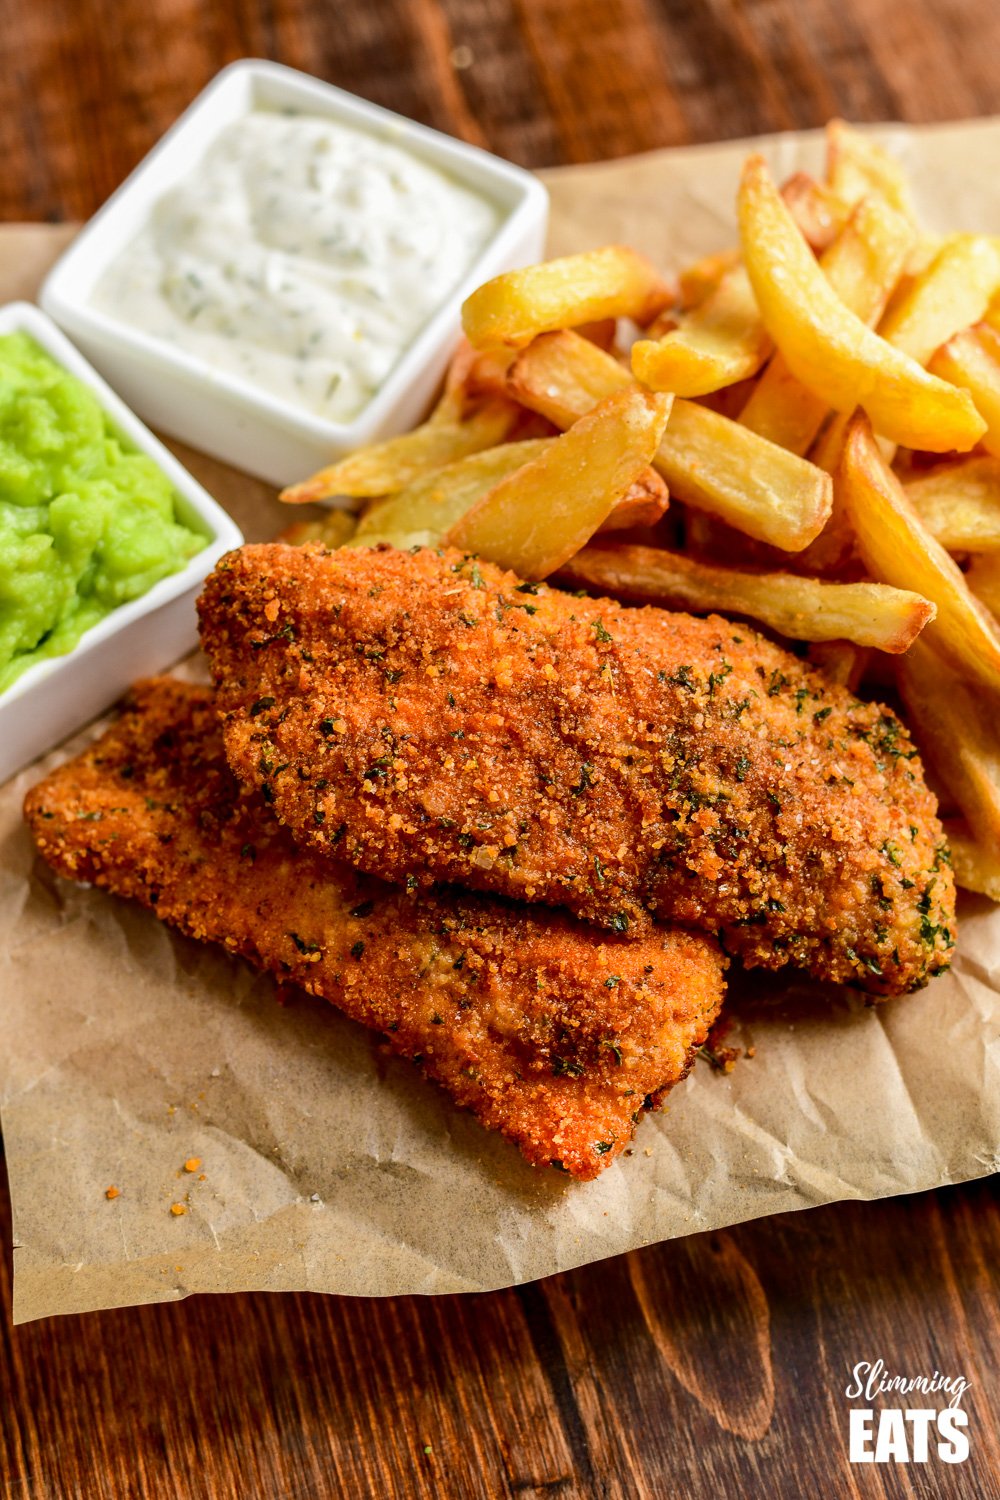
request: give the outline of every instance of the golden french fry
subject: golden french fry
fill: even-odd
[[[395,494],[373,502],[356,526],[355,544],[371,545],[371,538],[418,535],[436,542],[502,479],[538,458],[556,443],[556,437],[507,443],[469,456],[415,480]],[[655,523],[667,508],[668,490],[663,480],[651,469],[644,471],[605,520],[601,529],[615,530]]]
[[[639,527],[650,527],[656,524],[668,509],[669,491],[665,482],[655,469],[647,467],[636,479],[611,511],[598,529],[600,533],[621,531]]]
[[[581,336],[606,351],[613,351],[618,329],[617,318],[609,317],[580,325],[575,331]],[[502,354],[506,361],[506,369],[516,356],[516,349],[504,349]]]
[[[869,414],[877,430],[894,441],[931,451],[968,450],[986,429],[969,396],[927,372],[872,331],[847,308],[831,288],[777,193],[761,156],[751,156],[744,169],[739,196],[739,216],[744,259],[763,321],[794,375],[836,410],[849,411],[861,404]]]
[[[829,409],[824,399],[808,390],[791,371],[781,353],[774,353],[737,417],[739,423],[763,438],[801,456],[806,455]]]
[[[906,176],[898,162],[883,148],[842,119],[833,119],[826,126],[828,188],[849,206],[873,192],[880,195],[893,208],[915,224],[916,218]]]
[[[913,232],[906,220],[877,197],[863,199],[856,205],[846,226],[832,246],[820,258],[819,263],[831,287],[846,306],[866,324],[875,324],[882,314],[898,282],[913,242]]]
[[[477,348],[499,345],[523,345],[540,332],[585,324],[609,318],[627,317],[641,325],[649,323],[672,299],[672,290],[649,261],[629,247],[614,246],[559,258],[497,276],[474,291],[463,305],[462,316],[466,337]]]
[[[437,401],[426,418],[426,425],[453,425],[461,423],[467,407],[468,397],[464,385],[452,382],[451,371],[455,363],[454,359],[446,377],[446,381]]]
[[[974,596],[993,616],[996,620],[1000,622],[1000,558],[992,554],[986,554],[979,556],[974,556],[965,577],[967,585]]]
[[[770,355],[772,344],[762,325],[747,275],[742,266],[736,266],[722,276],[717,286],[694,311],[683,316],[678,326],[659,338],[636,341],[631,352],[631,367],[637,378],[651,389],[669,391],[686,398],[706,394],[754,375]]]
[[[677,398],[654,464],[679,500],[714,514],[746,534],[791,552],[802,548],[822,530],[832,505],[832,481],[815,467],[704,406]],[[511,370],[508,387],[517,400],[565,429],[607,395],[633,385],[629,373],[612,358],[565,330],[540,337],[518,356]]]
[[[857,690],[870,656],[870,648],[863,648],[843,639],[811,643],[807,652],[808,660],[831,680],[853,691]]]
[[[646,337],[650,339],[658,339],[679,326],[679,308],[671,307],[660,313],[645,330]],[[572,330],[578,333],[582,330]]]
[[[749,536],[789,552],[800,551],[821,532],[832,510],[832,484],[830,477],[803,459],[759,437],[731,419],[697,404],[677,399],[654,464],[667,481],[672,493],[689,505],[708,511]]]
[[[509,373],[507,388],[515,400],[546,417],[562,429],[568,428],[607,396],[637,387],[628,370],[611,355],[597,349],[573,331],[564,330],[542,334],[517,355]]]
[[[918,231],[906,264],[906,277],[913,278],[922,275],[930,266],[942,247],[951,237],[931,234],[924,231]]]
[[[638,387],[609,396],[552,444],[543,454],[500,481],[446,533],[445,543],[493,560],[527,578],[543,578],[566,562],[596,531],[653,459],[670,412],[671,397],[641,392]]]
[[[418,477],[467,455],[494,446],[502,441],[518,419],[518,408],[506,398],[488,403],[462,422],[429,422],[401,435],[362,449],[304,481],[282,491],[280,498],[287,503],[306,503],[334,496],[371,497],[395,492]]]
[[[904,652],[934,614],[934,606],[915,593],[873,583],[829,583],[792,574],[758,573],[701,563],[681,554],[644,546],[585,547],[559,570],[561,579],[576,586],[604,590],[616,597],[701,613],[717,611],[747,615],[792,638],[813,641],[847,641],[893,653]]]
[[[1000,288],[1000,250],[988,236],[967,234],[956,236],[947,241],[924,272],[913,279],[906,291],[894,299],[878,328],[879,335],[919,364],[926,365],[936,350],[960,332],[981,319]]]
[[[357,528],[357,518],[352,514],[341,509],[329,509],[322,517],[315,520],[294,522],[281,533],[278,539],[289,545],[299,546],[311,541],[319,541],[329,548],[336,549],[347,544]]]
[[[758,572],[784,572],[789,560],[784,550],[751,538],[705,512],[686,506],[682,512],[674,512],[674,524],[682,528],[673,542],[665,537],[657,545],[680,547],[686,554],[711,564],[739,568],[748,567]]]
[[[383,531],[379,529],[374,529],[362,535],[356,535],[344,544],[346,550],[369,548],[386,545],[401,551],[411,550],[417,548],[435,548],[441,546],[441,539],[435,532],[425,529],[413,531]]]
[[[901,274],[914,234],[907,221],[875,196],[859,201],[842,233],[821,256],[819,264],[834,292],[852,312],[870,326],[878,321]],[[802,456],[807,452],[829,410],[828,403],[797,380],[780,353],[774,355],[739,416],[739,421],[764,437]]]
[[[834,474],[839,467],[848,430],[855,412],[835,412],[809,453],[810,460],[826,472]]]
[[[837,576],[850,561],[854,552],[854,535],[850,519],[843,503],[839,486],[835,482],[831,517],[820,536],[801,554],[800,565],[823,576]],[[846,437],[854,413],[835,413],[808,454],[810,461],[831,475],[836,475],[842,459]],[[875,441],[887,463],[891,463],[895,452],[895,446],[879,436]]]
[[[905,171],[890,153],[845,121],[837,119],[829,122],[826,129],[827,145],[827,190],[842,202],[853,204],[865,196],[875,195],[909,221],[918,233],[907,260],[907,272],[917,276],[927,269],[945,238],[920,229]]]
[[[1000,455],[1000,336],[988,325],[983,323],[955,335],[935,353],[928,366],[932,372],[969,392],[977,409],[987,424],[987,430],[982,439],[982,444],[991,454]]]
[[[956,884],[966,889],[986,896],[995,902],[1000,902],[1000,848],[995,844],[988,844],[974,836],[968,826],[948,820],[944,824]]]
[[[826,185],[819,183],[808,173],[798,172],[785,182],[780,189],[782,198],[801,233],[815,253],[820,253],[832,245],[847,223],[852,209],[852,204],[841,198]]]
[[[855,540],[851,520],[843,501],[840,484],[834,482],[832,511],[823,531],[800,555],[799,564],[806,570],[823,577],[838,577],[851,562],[855,549]],[[811,460],[831,476],[836,476],[842,458],[845,435],[851,419],[847,414],[838,414],[810,456]]]
[[[983,321],[996,331],[1000,333],[1000,297],[997,297],[984,314]]]
[[[691,265],[679,274],[678,281],[680,306],[683,311],[689,311],[701,303],[718,285],[724,275],[740,263],[740,253],[738,247],[706,256]]]
[[[439,538],[501,479],[539,456],[557,440],[550,438],[507,443],[473,454],[416,479],[394,494],[373,503],[360,520],[356,534],[357,544],[363,544],[366,537],[375,534],[407,534],[420,532]]]
[[[456,421],[461,415],[469,373],[480,351],[475,351],[464,335],[460,340],[446,370],[442,400],[449,395],[456,397]]]
[[[904,487],[908,499],[926,527],[941,545],[950,552],[1000,552],[1000,460],[992,456],[975,456],[936,466],[933,470],[905,482]]]
[[[740,411],[746,404],[756,383],[756,377],[751,377],[698,398],[698,403],[734,421],[738,418]]]
[[[956,674],[924,638],[896,664],[899,687],[910,716],[917,742],[941,777],[977,835],[1000,854],[1000,699]]]
[[[901,484],[886,464],[877,447],[868,420],[858,415],[850,423],[837,482],[863,560],[871,577],[899,588],[914,590],[937,604],[937,616],[927,628],[927,639],[957,672],[969,674],[992,688],[1000,689],[1000,634],[986,612],[977,603],[957,565],[926,528],[907,499]]]
[[[834,414],[809,452],[809,460],[828,473],[834,474],[841,463],[846,436],[855,412]],[[896,453],[896,446],[884,437],[876,436],[876,445],[888,464],[892,463]],[[838,512],[835,493],[834,516]]]
[[[477,350],[463,337],[450,363],[446,376],[442,397],[429,420],[459,422],[486,398],[500,398],[504,396],[507,372],[514,356],[513,351],[502,349]]]

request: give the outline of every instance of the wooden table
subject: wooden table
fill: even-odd
[[[4,1263],[5,1326],[0,1364],[0,1486],[4,1495],[43,1500],[197,1497],[499,1497],[826,1496],[999,1496],[1000,1213],[993,1181],[902,1200],[838,1205],[678,1241],[502,1294],[374,1302],[303,1295],[221,1297],[9,1328],[9,1271]],[[273,56],[530,166],[591,160],[660,146],[821,123],[829,116],[933,120],[1000,111],[1000,9],[984,0],[452,0],[41,0],[0,0],[4,61],[0,74],[0,218],[53,220],[88,216],[222,64],[244,55]],[[965,1465],[849,1466],[845,1385],[856,1361],[880,1357],[901,1372],[961,1371],[970,1381],[971,1458]]]

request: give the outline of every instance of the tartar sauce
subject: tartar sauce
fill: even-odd
[[[91,301],[109,317],[164,340],[315,415],[348,421],[362,410],[431,315],[458,284],[498,224],[495,205],[394,143],[338,122],[299,113],[256,110],[224,129],[192,172],[155,204],[148,223],[108,267],[96,286]]]

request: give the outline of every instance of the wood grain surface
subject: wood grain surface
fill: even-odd
[[[1000,7],[989,0],[0,0],[0,219],[84,219],[96,209],[221,66],[243,56],[270,56],[531,167],[602,159],[658,147],[819,125],[835,113],[856,119],[942,120],[1000,112]]]
[[[0,1359],[0,1494],[19,1500],[328,1497],[692,1497],[1000,1497],[1000,1213],[994,1179],[905,1200],[833,1206],[673,1242],[523,1288],[487,1296],[367,1301],[302,1295],[216,1297],[10,1328],[9,1249],[3,1264],[4,1331]],[[221,65],[241,56],[272,56],[530,166],[593,160],[663,146],[822,123],[829,115],[926,121],[1000,111],[1000,6],[982,0],[316,0],[0,0],[0,216],[6,220],[84,218],[96,208]],[[881,1357],[894,1372],[962,1374],[974,1384],[967,1399],[972,1453],[966,1465],[852,1466],[847,1462],[847,1380],[854,1363]],[[10,1246],[9,1208],[4,1201],[3,1244]]]
[[[671,1496],[905,1497],[991,1500],[1000,1468],[996,1268],[1000,1258],[1000,1220],[990,1181],[906,1200],[832,1206],[687,1238],[501,1294],[379,1301],[289,1294],[220,1296],[27,1325],[4,1334],[2,1357],[5,1494],[91,1500],[280,1497],[591,1497],[650,1500]],[[967,1400],[973,1454],[965,1465],[848,1466],[846,1382],[855,1362],[882,1356],[894,1370],[961,1373],[974,1384]]]

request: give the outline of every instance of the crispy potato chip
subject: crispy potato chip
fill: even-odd
[[[908,288],[894,299],[878,328],[879,335],[919,364],[926,365],[935,351],[958,333],[981,319],[1000,288],[1000,253],[994,241],[985,236],[968,234],[953,237],[940,250],[926,271],[912,280]]]
[[[577,422],[536,459],[501,480],[446,533],[445,543],[488,558],[528,578],[543,578],[566,562],[600,526],[653,459],[670,413],[671,397],[646,393],[634,388],[610,396]]]
[[[850,424],[837,483],[856,536],[858,549],[871,576],[881,581],[918,592],[937,605],[937,617],[927,627],[927,639],[957,672],[973,676],[991,688],[1000,689],[1000,633],[986,612],[978,605],[957,565],[930,533],[911,506],[898,479],[887,466],[876,445],[867,419],[858,415]]]
[[[625,246],[610,247],[568,256],[498,275],[472,293],[463,305],[462,316],[466,336],[477,349],[497,345],[525,345],[538,333],[561,328],[569,328],[609,318],[628,317],[642,326],[649,323],[672,299],[672,290],[647,259]]]
[[[904,483],[907,498],[928,530],[945,549],[951,552],[1000,552],[1000,459],[992,456],[974,456],[941,465]]]
[[[1000,700],[993,692],[984,692],[978,683],[969,683],[949,669],[949,665],[924,639],[899,661],[897,668],[900,691],[907,708],[918,744],[942,779],[977,835],[1000,855]]]
[[[813,466],[706,407],[677,398],[654,464],[676,497],[697,508],[711,512],[746,534],[791,552],[803,547],[822,530],[832,505],[832,482]],[[515,398],[565,429],[607,395],[633,385],[629,373],[613,359],[570,332],[541,336],[520,354],[512,367],[508,386]]]
[[[746,615],[791,638],[814,641],[848,641],[893,653],[904,652],[934,614],[934,606],[917,594],[874,583],[838,584],[782,573],[757,573],[701,563],[681,554],[643,546],[589,546],[570,559],[560,570],[561,579],[576,586],[603,590],[619,598],[652,603],[679,610]]]
[[[469,454],[493,447],[505,438],[518,419],[518,408],[506,398],[489,402],[466,420],[458,422],[428,422],[409,432],[362,449],[304,481],[284,490],[279,498],[286,503],[307,503],[335,496],[370,497],[393,493],[420,476]]]
[[[651,388],[690,397],[709,393],[756,374],[771,353],[772,344],[761,322],[750,285],[743,267],[739,265],[724,273],[717,285],[693,311],[683,316],[678,326],[656,339],[638,340],[631,350],[631,366],[637,378]]]
[[[894,441],[931,451],[968,450],[986,429],[968,394],[933,376],[876,335],[842,303],[828,283],[776,191],[761,157],[753,156],[746,163],[739,193],[739,215],[744,259],[764,323],[794,374],[833,408],[846,412],[861,404],[878,431]]]
[[[879,198],[864,198],[858,203],[841,234],[821,257],[819,263],[833,291],[849,309],[870,326],[878,321],[900,276],[914,236],[907,222]],[[797,380],[780,353],[774,355],[739,415],[740,422],[764,437],[800,455],[806,454],[829,410],[828,403]]]

